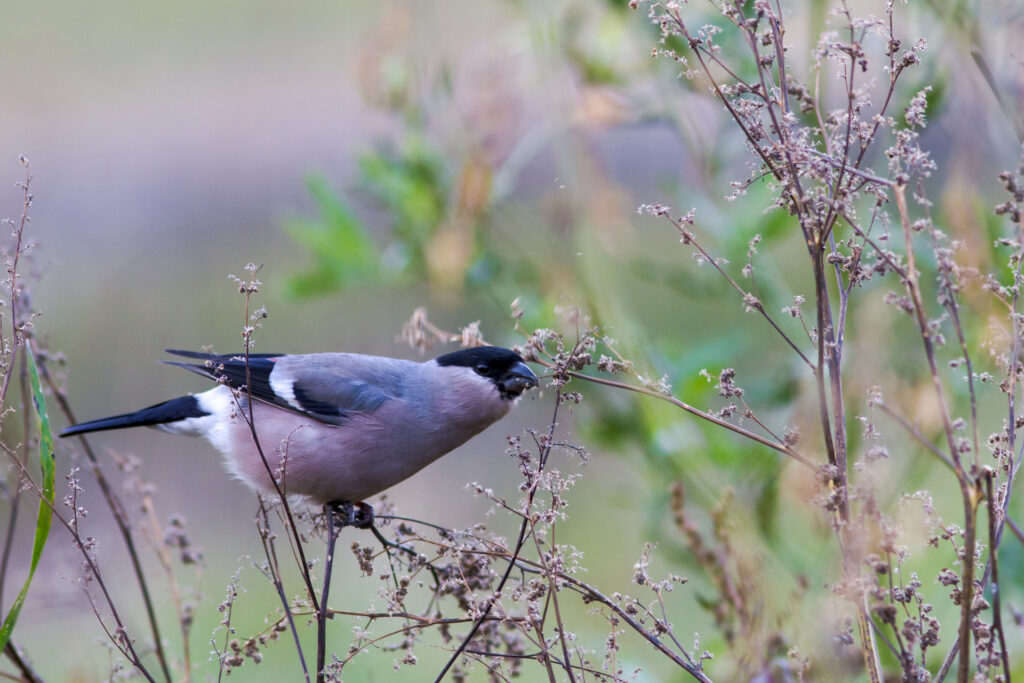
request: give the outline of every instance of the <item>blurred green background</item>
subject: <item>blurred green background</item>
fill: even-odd
[[[783,215],[761,213],[768,191],[758,185],[737,202],[725,202],[729,181],[745,178],[748,152],[722,110],[697,83],[678,78],[678,66],[649,58],[658,36],[642,10],[599,0],[432,2],[1,3],[0,198],[4,216],[19,213],[17,154],[28,155],[34,171],[32,221],[35,333],[66,356],[67,390],[81,420],[203,389],[198,378],[157,364],[164,348],[239,349],[243,302],[226,276],[258,262],[268,314],[255,351],[307,352],[337,350],[417,357],[395,337],[416,306],[428,305],[433,322],[451,331],[479,318],[489,342],[516,344],[508,307],[519,296],[526,311],[524,326],[564,326],[554,308],[578,304],[647,375],[667,375],[676,395],[697,407],[721,406],[699,371],[735,367],[750,404],[774,427],[800,426],[815,457],[811,380],[780,341],[706,268],[698,268],[669,224],[635,213],[640,202],[698,209],[698,232],[739,271],[751,236],[762,233],[757,282],[767,309],[775,311],[811,289],[799,235]],[[608,591],[638,592],[629,582],[645,540],[660,542],[652,573],[675,571],[692,581],[671,595],[671,621],[687,646],[695,633],[720,660],[708,663],[713,678],[738,680],[744,661],[799,646],[823,680],[858,679],[858,656],[837,654],[824,623],[832,609],[826,584],[836,577],[834,542],[816,506],[814,480],[777,457],[655,402],[583,385],[584,403],[559,427],[592,452],[560,537],[584,551],[588,581]],[[980,269],[999,268],[991,243],[1001,228],[990,208],[1001,199],[995,173],[1017,164],[1024,74],[1018,45],[1024,14],[1015,2],[920,2],[897,10],[898,33],[933,45],[898,101],[928,83],[935,87],[924,145],[940,165],[930,184],[938,224],[970,247],[965,259]],[[203,443],[142,430],[95,438],[97,447],[138,455],[163,519],[180,512],[207,559],[200,580],[181,574],[200,593],[192,642],[199,681],[217,676],[206,655],[226,584],[237,567],[245,567],[235,623],[240,635],[258,630],[277,604],[267,584],[250,566],[259,549],[251,494],[224,474],[214,451]],[[95,618],[76,583],[78,560],[59,529],[50,544],[14,637],[47,680],[99,680],[111,667]],[[515,415],[389,493],[399,513],[454,527],[480,520],[489,506],[463,488],[477,480],[514,499],[518,472],[503,452],[506,434],[545,425],[552,407],[549,395],[525,401]],[[847,346],[852,425],[872,384],[929,434],[938,427],[913,326],[881,302],[891,282],[857,291]],[[760,602],[758,631],[729,646],[707,607],[715,591],[671,521],[669,484],[683,481],[692,520],[710,537],[711,509],[724,498],[735,562]],[[889,451],[879,484],[881,501],[927,487],[956,521],[953,478],[888,422]],[[89,533],[100,540],[100,560],[129,607],[136,597],[108,517],[86,477]],[[830,11],[825,2],[791,3],[788,16],[793,61],[801,71]],[[419,667],[392,672],[392,653],[372,653],[346,669],[347,680],[423,680],[443,657],[424,650]],[[363,609],[377,590],[345,557],[332,597],[340,608]],[[282,680],[298,671],[290,642],[272,645],[263,663],[235,672],[247,680]],[[644,681],[684,680],[680,673],[636,641],[623,655]],[[949,554],[913,547],[916,565],[951,626],[954,613],[933,582]],[[992,304],[974,290],[967,332],[979,355],[991,333]],[[577,634],[600,653],[608,626],[579,605],[573,607]],[[983,436],[999,427],[1004,410],[995,392],[983,399]],[[1024,559],[1019,542],[1008,537],[1001,557],[1011,576]],[[161,597],[171,651],[180,647],[168,602]],[[1013,607],[1024,608],[1020,576],[1003,597]],[[337,619],[329,632],[345,650],[349,626]],[[856,1],[855,12],[882,14],[881,4]],[[513,521],[498,516],[487,523],[510,534]],[[57,465],[67,471],[72,445],[64,444]],[[142,633],[143,615],[128,608],[128,621]],[[1024,638],[1012,627],[1010,648],[1020,653]],[[559,455],[562,470],[577,470],[574,458]],[[717,19],[709,5],[687,10]],[[1000,107],[985,73],[1005,100]]]

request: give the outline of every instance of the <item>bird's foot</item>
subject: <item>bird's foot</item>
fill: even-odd
[[[352,525],[360,529],[366,529],[374,527],[375,516],[373,507],[365,502],[359,502],[355,504],[356,508],[352,517]]]
[[[331,508],[334,527],[339,530],[345,527],[349,526],[361,529],[373,528],[375,518],[373,507],[364,502],[351,503],[347,502],[335,502],[327,505]]]

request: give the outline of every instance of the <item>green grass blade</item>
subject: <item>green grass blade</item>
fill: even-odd
[[[52,519],[52,506],[54,502],[54,483],[55,473],[53,439],[45,401],[34,356],[30,347],[26,344],[25,349],[28,361],[33,401],[35,408],[35,421],[39,435],[40,453],[39,457],[42,476],[42,486],[43,498],[39,502],[35,535],[29,573],[21,590],[0,628],[0,652],[5,648],[27,595],[29,587],[37,567],[50,530]]]

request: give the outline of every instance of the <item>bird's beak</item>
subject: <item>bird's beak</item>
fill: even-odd
[[[503,394],[514,398],[520,396],[525,390],[538,386],[538,380],[536,376],[524,362],[519,362],[506,372],[499,382],[499,387]]]

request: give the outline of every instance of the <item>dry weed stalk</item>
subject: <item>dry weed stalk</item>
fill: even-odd
[[[1013,198],[998,209],[1013,221],[1013,235],[1002,243],[1012,249],[1010,285],[988,275],[984,285],[1007,306],[1011,330],[1006,348],[994,355],[1008,406],[1008,422],[992,438],[996,467],[982,466],[977,394],[979,381],[993,381],[993,376],[977,372],[963,327],[960,295],[972,273],[956,261],[957,246],[933,222],[925,185],[936,167],[918,140],[925,123],[929,87],[910,98],[899,122],[892,108],[903,75],[918,64],[927,46],[923,40],[910,41],[898,33],[893,1],[886,4],[883,17],[856,17],[842,0],[831,15],[843,28],[822,34],[807,79],[790,67],[783,7],[778,0],[712,2],[726,20],[724,27],[697,24],[700,13],[681,1],[650,1],[648,18],[660,28],[662,46],[653,53],[680,63],[685,77],[702,83],[725,108],[755,158],[748,178],[735,182],[729,200],[739,199],[754,182],[766,182],[775,193],[770,209],[786,212],[802,235],[811,279],[814,312],[810,328],[803,319],[801,294],[781,312],[800,319],[808,340],[798,343],[757,297],[755,257],[759,235],[751,240],[741,285],[697,238],[695,212],[675,216],[666,206],[644,205],[641,211],[670,220],[701,265],[708,262],[737,292],[747,310],[763,318],[812,375],[816,386],[820,445],[826,456],[819,469],[826,488],[821,502],[829,514],[843,560],[843,576],[836,588],[855,609],[865,667],[872,681],[884,680],[878,647],[880,638],[900,663],[904,680],[931,680],[925,652],[938,644],[938,627],[918,589],[892,585],[893,564],[905,561],[892,520],[878,510],[870,483],[871,461],[886,454],[880,443],[855,460],[848,450],[849,411],[843,359],[851,298],[873,280],[895,279],[903,293],[889,293],[886,301],[916,322],[946,448],[940,448],[911,427],[912,434],[941,456],[955,477],[962,503],[962,525],[949,530],[960,571],[939,580],[958,587],[952,597],[961,612],[956,642],[937,673],[940,680],[959,655],[958,680],[968,681],[974,668],[980,675],[1010,676],[999,609],[987,625],[982,617],[988,606],[982,595],[996,575],[996,559],[1014,476],[1022,458],[1015,441],[1021,324],[1017,310],[1020,285],[1020,189],[1012,173],[1001,176]],[[940,368],[940,349],[946,342],[943,330],[955,337],[957,355],[952,364],[967,369],[968,417],[958,418]],[[989,548],[980,580],[975,569],[984,552],[979,543],[978,505],[985,502],[989,478],[996,480],[1002,495],[996,508],[989,506]],[[937,315],[925,301],[917,260],[924,249],[936,263]],[[843,88],[839,107],[825,108],[819,93],[824,79],[837,79]],[[780,445],[784,443],[745,404],[734,414],[753,421]],[[865,407],[877,405],[899,416],[874,390]],[[903,234],[902,251],[886,230],[893,222]],[[864,423],[868,436],[878,435],[870,419]],[[884,152],[885,171],[873,168]],[[727,386],[722,396],[741,398]]]

